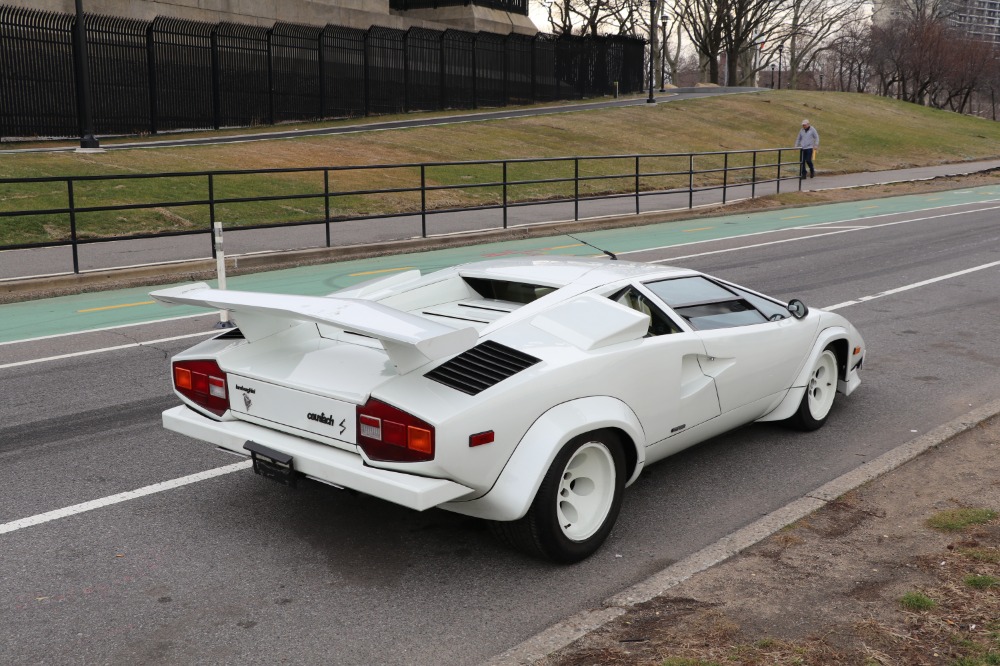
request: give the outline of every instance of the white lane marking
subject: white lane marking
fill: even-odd
[[[1000,209],[999,205],[972,211],[961,211],[917,218],[894,221],[868,227],[844,228],[829,233],[798,237],[735,247],[650,261],[645,263],[666,263],[678,260],[731,252],[771,245],[794,242],[840,233],[847,233],[860,230],[877,229],[909,223],[925,221],[966,214],[973,212],[984,212]],[[779,231],[800,230],[816,228],[824,228],[820,225],[808,225],[788,228],[738,236],[732,238],[740,238]],[[615,254],[628,254],[691,245],[696,243],[691,243],[644,250],[621,252]],[[713,239],[717,240],[730,240],[728,239]],[[697,243],[702,243],[707,241],[698,241]]]
[[[812,229],[816,228],[831,229],[845,229],[849,230],[858,229],[867,229],[872,228],[871,226],[853,225],[842,225],[832,226],[835,223],[830,223],[830,226],[823,224],[815,225],[811,225],[808,227],[797,227],[797,229],[808,228]]]
[[[676,248],[726,240],[733,240],[760,235],[772,234],[792,230],[801,230],[815,228],[823,228],[823,224],[838,224],[842,225],[859,221],[869,221],[884,217],[890,217],[911,214],[918,212],[941,210],[963,206],[978,206],[985,203],[1000,203],[1000,199],[991,199],[981,202],[970,202],[925,208],[920,211],[889,212],[877,215],[865,216],[834,222],[818,223],[748,233],[730,237],[700,240],[684,243],[653,247],[636,250],[615,252],[619,255],[625,255]],[[884,227],[936,219],[944,217],[997,210],[1000,206],[991,206],[985,208],[955,212],[865,226],[857,226],[858,230],[869,229],[878,229]],[[727,251],[733,251],[743,248],[735,248]],[[809,237],[804,237],[796,240],[804,240]],[[660,261],[647,263],[663,263]],[[760,247],[756,245],[747,247]]]
[[[16,520],[0,524],[0,534],[11,532],[93,510],[188,485],[252,467],[252,461],[239,462],[147,486],[133,490]]]
[[[182,335],[146,341],[96,349],[70,353],[42,358],[4,364],[0,364],[0,370],[8,368],[31,365],[51,361],[131,348],[152,345],[159,343],[167,342],[195,337],[218,334],[218,330],[209,331]]]
[[[19,344],[70,336],[114,330],[173,321],[203,317],[219,316],[216,312],[208,311],[206,312],[197,314],[172,317],[145,322],[140,322],[110,326],[70,332],[2,342],[0,342],[0,346]]]
[[[829,311],[835,310],[895,294],[907,291],[956,277],[991,268],[1000,266],[1000,261],[996,261],[949,274],[899,287],[849,301],[822,308],[821,309]]]

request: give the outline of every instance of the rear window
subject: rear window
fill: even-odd
[[[469,277],[465,277],[465,282],[483,298],[499,300],[522,304],[530,303],[555,290],[554,287],[527,283],[515,282]]]

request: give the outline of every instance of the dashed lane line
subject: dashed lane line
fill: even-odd
[[[161,482],[140,488],[20,519],[6,523],[0,524],[0,534],[8,533],[90,511],[173,489],[250,468],[252,461],[242,461],[236,463]]]

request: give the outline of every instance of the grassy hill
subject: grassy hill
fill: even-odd
[[[804,116],[810,119],[822,138],[816,166],[821,173],[877,170],[1000,157],[1000,123],[867,95],[829,92],[769,91],[603,110],[588,110],[497,121],[473,121],[450,125],[223,145],[112,151],[97,154],[55,153],[4,154],[0,160],[0,178],[105,174],[124,174],[235,169],[303,167],[641,153],[675,153],[791,147]],[[135,180],[77,185],[77,206],[179,201],[205,197],[204,178],[169,181]],[[207,207],[163,207],[159,210],[83,214],[78,221],[82,235],[109,235],[206,226]],[[216,197],[322,192],[321,174],[217,178]],[[322,200],[301,200],[301,204],[233,204],[216,211],[224,222],[293,221],[323,217]],[[66,215],[58,216],[20,216],[0,220],[0,245],[66,237]],[[61,208],[66,206],[65,184],[0,185],[0,210]],[[336,199],[336,213],[355,214],[419,208],[419,196],[412,193]],[[399,172],[405,183],[395,184],[393,172],[357,172],[352,176],[337,175],[336,190],[412,186],[414,175]],[[493,165],[438,171],[430,181],[442,184],[497,181],[499,168]],[[435,193],[435,205],[463,205],[498,202],[498,188],[474,190],[448,190]],[[509,177],[526,179],[573,175],[571,166],[535,165]],[[567,195],[565,189],[524,186],[511,197],[524,199]],[[629,163],[590,163],[591,172],[629,173]],[[591,192],[633,186],[629,178],[589,184]],[[641,184],[644,189],[670,186],[649,178]]]
[[[793,145],[801,120],[807,116],[821,134],[820,164],[825,172],[876,170],[978,159],[1000,156],[1000,123],[868,95],[809,91],[771,91],[613,109],[570,112],[536,117],[243,144],[110,152],[96,155],[80,155],[73,153],[4,155],[0,163],[0,177],[16,177],[338,165],[580,155],[681,152],[784,147]]]

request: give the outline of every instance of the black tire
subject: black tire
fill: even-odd
[[[625,458],[621,443],[615,434],[605,429],[585,434],[572,439],[559,451],[546,474],[526,515],[519,520],[508,522],[493,522],[490,527],[500,541],[529,555],[561,563],[574,563],[589,557],[602,545],[611,531],[620,510],[625,481]]]
[[[801,431],[815,431],[824,425],[828,418],[835,401],[838,377],[838,365],[837,358],[832,346],[827,346],[812,367],[806,391],[796,413],[785,422],[790,426]]]

